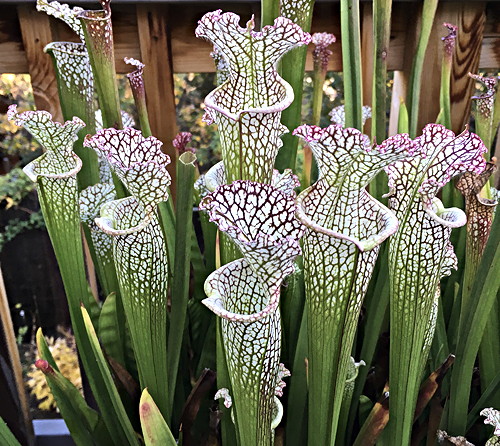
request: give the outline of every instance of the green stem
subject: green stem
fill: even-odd
[[[342,56],[344,87],[345,111],[345,127],[353,127],[362,130],[362,87],[360,37],[359,0],[341,0],[341,32]]]
[[[320,64],[315,64],[314,70],[313,81],[312,113],[312,124],[318,126],[320,125],[323,97],[323,87],[326,76],[326,71],[322,70]],[[318,179],[318,167],[312,155],[311,149],[307,146],[304,146],[304,168],[305,182],[301,185],[305,188],[314,182]]]
[[[498,219],[493,224],[489,239],[471,292],[471,296],[477,296],[477,298],[468,300],[463,311],[468,317],[464,318],[459,328],[459,332],[456,359],[452,374],[449,404],[448,423],[446,430],[450,435],[464,435],[467,423],[467,413],[471,387],[471,382],[474,363],[489,315],[495,301],[500,284],[500,276],[498,272],[500,265],[500,251],[498,247],[500,240],[500,225]]]
[[[282,112],[282,117],[281,122],[288,128],[290,132],[282,136],[283,146],[276,157],[275,167],[281,171],[287,168],[295,169],[298,144],[298,139],[290,133],[301,124],[301,119],[303,88],[304,73],[307,51],[307,47],[300,47],[292,50],[283,57],[281,64],[281,76],[292,86],[294,93],[294,100],[292,104]],[[303,31],[309,32],[311,28],[312,14],[314,4],[314,0],[299,3],[291,0],[283,0],[281,6],[281,15],[288,18],[301,27]]]
[[[103,10],[90,10],[84,11],[79,15],[83,28],[87,48],[94,76],[95,84],[98,96],[100,108],[102,112],[103,122],[105,128],[122,128],[122,122],[116,78],[115,63],[111,21],[111,13],[108,0],[107,9]]]
[[[421,82],[424,60],[434,18],[438,3],[438,0],[424,0],[422,8],[422,25],[412,68],[409,84],[407,102],[409,111],[410,123],[410,135],[413,139],[416,135],[417,131],[421,86]]]
[[[373,4],[374,20],[373,26],[374,30],[373,67],[372,122],[372,142],[376,142],[380,144],[386,137],[387,125],[386,120],[387,85],[387,61],[390,37],[392,0],[374,0]]]
[[[441,117],[440,124],[451,130],[452,123],[451,122],[451,112],[450,89],[451,73],[452,63],[452,59],[449,55],[445,54],[443,58],[442,65],[441,78],[440,99],[440,103]]]
[[[268,25],[273,25],[274,19],[278,17],[280,13],[280,0],[261,0],[261,28]]]
[[[173,409],[173,404],[177,378],[179,362],[184,336],[189,293],[190,263],[191,245],[193,228],[192,223],[193,201],[193,190],[196,156],[191,152],[185,152],[179,158],[177,165],[177,202],[176,213],[177,231],[175,241],[175,254],[174,273],[171,291],[172,306],[170,318],[171,322],[169,330],[167,354],[168,369],[169,375],[170,405]]]

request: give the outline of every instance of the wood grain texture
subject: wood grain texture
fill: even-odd
[[[479,68],[485,22],[485,10],[486,4],[482,2],[474,3],[468,2],[462,4],[460,9],[449,10],[448,13],[454,18],[456,15],[456,21],[450,23],[456,23],[459,27],[451,81],[451,106],[452,128],[455,132],[461,132],[469,121],[471,106],[471,96],[473,95],[474,81],[468,76],[468,72],[477,73]]]
[[[168,12],[168,6],[141,4],[137,6],[137,22],[140,47],[141,61],[145,64],[144,73],[144,79],[148,112],[152,134],[163,142],[163,151],[169,155],[172,161],[169,167],[169,172],[172,178],[171,193],[175,199],[176,155],[172,142],[177,133],[176,111],[173,81],[172,61],[169,44],[167,24]]]
[[[40,110],[46,110],[50,112],[55,120],[62,121],[62,114],[58,94],[56,77],[50,56],[44,53],[43,49],[46,45],[54,40],[52,34],[49,18],[46,15],[38,13],[33,5],[19,5],[17,9],[22,39],[33,90],[36,107]]]
[[[214,66],[209,54],[212,47],[194,36],[194,30],[203,13],[220,8],[220,4],[216,2],[201,2],[199,3],[175,4],[168,5],[168,24],[171,37],[171,52],[173,72],[214,72]],[[3,5],[0,20],[0,72],[23,73],[28,71],[27,53],[23,46],[20,30],[16,29],[17,19],[16,5]],[[115,45],[116,66],[119,73],[125,73],[130,70],[123,62],[124,56],[140,58],[141,50],[138,36],[138,19],[136,15],[136,4],[113,4],[113,21]],[[399,2],[394,4],[392,16],[391,42],[388,54],[388,70],[403,70],[405,57],[411,54],[407,46],[408,38],[418,18],[415,13],[419,6],[418,2]],[[500,25],[498,21],[500,14],[500,3],[490,0],[487,4],[483,45],[479,62],[479,68],[500,68]],[[333,53],[329,66],[330,70],[341,71],[341,63],[339,9],[339,3],[317,3],[313,14],[312,32],[332,32],[338,37],[337,43],[332,47]],[[259,15],[258,3],[233,2],[224,4],[224,10],[237,12],[242,18],[242,23],[246,22],[253,13],[258,20]],[[67,26],[53,17],[48,19],[51,23],[55,40],[75,40],[76,37]],[[470,8],[475,8],[479,2],[446,2],[441,6],[458,12],[470,4]],[[307,70],[312,70],[312,59],[309,53],[306,65]],[[35,13],[33,5],[26,4],[21,7],[32,8],[34,14],[45,17],[43,13]],[[154,6],[153,4],[141,3],[140,7]],[[436,21],[434,25],[440,28],[442,22]],[[155,7],[167,7],[156,2]]]
[[[459,2],[455,3],[441,3],[438,7],[431,33],[425,59],[422,81],[417,134],[428,123],[435,121],[439,113],[439,98],[443,49],[441,38],[447,34],[447,30],[443,25],[444,21],[458,25],[458,31],[451,83],[451,105],[452,127],[455,132],[461,132],[469,119],[473,83],[467,75],[469,71],[476,72],[479,66],[483,33],[485,24],[485,2]],[[403,74],[408,80],[411,68],[410,63],[413,52],[410,48],[412,44],[408,40],[404,45],[408,48],[403,68]],[[415,16],[415,26],[409,25],[407,40],[412,38],[419,29],[419,14]]]

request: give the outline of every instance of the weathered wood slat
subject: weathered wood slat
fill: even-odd
[[[152,133],[163,142],[164,152],[168,154],[172,161],[169,167],[169,172],[172,178],[171,191],[175,198],[176,154],[172,142],[177,132],[175,100],[173,82],[172,63],[168,40],[168,31],[167,27],[168,7],[163,5],[138,4],[137,9],[137,21],[141,54],[140,58],[145,65],[144,76],[148,112]]]
[[[37,108],[49,111],[55,120],[62,121],[62,115],[58,94],[57,84],[54,70],[50,56],[43,52],[43,48],[49,43],[54,40],[52,34],[49,20],[47,16],[39,13],[30,5],[19,5],[17,10],[18,14],[21,33],[29,72],[31,76],[31,80],[35,102]]]
[[[440,37],[446,35],[447,31],[442,25],[443,21],[458,25],[458,32],[452,71],[451,88],[451,106],[452,128],[455,132],[461,132],[468,121],[470,116],[470,98],[472,94],[473,82],[468,76],[468,72],[477,72],[479,66],[482,40],[485,23],[485,2],[466,2],[458,4],[444,3],[439,5],[430,39],[430,44],[426,54],[423,92],[421,99],[419,113],[419,129],[429,122],[433,122],[439,113],[439,103],[437,99],[439,96],[443,47]]]
[[[219,8],[220,4],[213,2],[201,2],[197,4],[170,4],[168,21],[171,37],[171,50],[174,72],[211,72],[215,69],[209,55],[210,45],[201,41],[194,36],[194,31],[197,21],[205,12]],[[16,7],[12,5],[4,5],[0,19],[0,72],[24,73],[28,71],[26,52],[22,45],[22,37],[20,31],[16,26]],[[140,58],[141,51],[139,44],[135,4],[118,4],[113,6],[114,35],[116,47],[117,69],[120,74],[129,70],[123,62],[124,56]],[[394,4],[391,40],[388,56],[388,70],[404,70],[404,57],[408,54],[406,45],[408,33],[407,22],[412,21],[416,2],[399,2]],[[484,38],[479,64],[480,68],[500,68],[500,26],[497,19],[500,15],[500,5],[490,0],[487,4]],[[324,31],[333,33],[340,37],[339,18],[339,3],[317,3],[312,26],[312,32]],[[232,10],[241,15],[243,22],[254,13],[258,19],[258,4],[249,2],[239,2],[225,5],[224,10]],[[50,18],[56,40],[76,40],[68,28],[58,20]],[[329,69],[341,72],[340,41],[333,47],[334,54],[331,59]],[[447,2],[445,6],[451,10],[457,10],[463,7],[467,2]],[[312,61],[309,54],[307,68],[312,69]],[[23,8],[34,9],[33,4],[24,4]],[[477,2],[469,2],[473,6]],[[437,26],[442,25],[436,21]]]
[[[469,72],[476,73],[479,68],[480,60],[479,56],[482,50],[482,44],[485,20],[485,4],[480,2],[476,3],[463,3],[459,10],[455,9],[449,13],[456,16],[460,32],[458,36],[452,74],[451,85],[451,107],[452,127],[455,132],[461,132],[469,121],[471,107],[471,103],[470,99],[473,94],[474,82],[468,75]]]

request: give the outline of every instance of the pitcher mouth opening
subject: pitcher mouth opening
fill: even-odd
[[[362,240],[358,238],[327,228],[319,224],[314,222],[308,214],[305,199],[315,187],[315,183],[313,185],[301,192],[296,199],[297,206],[296,215],[299,221],[312,231],[333,238],[350,242],[354,244],[361,252],[372,250],[386,239],[397,231],[399,224],[397,219],[393,212],[372,197],[370,198],[379,205],[381,210],[387,212],[386,217],[384,221],[383,228],[379,229]]]
[[[218,93],[226,88],[229,82],[230,81],[225,82],[210,93],[205,99],[205,104],[207,111],[211,109],[218,112],[227,117],[235,121],[239,121],[243,115],[251,113],[256,114],[268,114],[281,112],[291,105],[294,99],[294,94],[292,86],[278,75],[275,80],[284,88],[284,96],[282,100],[273,103],[272,105],[252,108],[244,108],[237,112],[232,112],[226,108],[218,105],[215,97]]]

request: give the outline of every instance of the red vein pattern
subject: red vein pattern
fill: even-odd
[[[254,21],[250,20],[245,28],[239,27],[240,17],[232,13],[223,13],[219,10],[204,15],[196,29],[196,36],[213,42],[217,54],[225,60],[229,71],[227,80],[206,97],[206,121],[217,123],[220,133],[223,156],[228,182],[241,179],[270,183],[274,162],[278,151],[282,144],[280,137],[287,130],[280,122],[281,112],[293,102],[293,91],[290,85],[279,77],[275,66],[282,56],[293,48],[310,43],[310,36],[288,19],[280,17],[275,20],[274,25],[264,27],[261,32],[253,31]]]
[[[281,284],[284,278],[294,271],[294,260],[300,252],[299,240],[305,229],[295,217],[296,207],[293,196],[268,185],[246,181],[236,181],[229,185],[222,185],[213,193],[205,197],[199,207],[207,212],[211,221],[215,222],[221,231],[225,232],[243,253],[243,258],[224,265],[209,276],[204,284],[208,298],[202,302],[222,318],[222,330],[226,357],[230,374],[237,425],[242,445],[271,445],[272,431],[279,421],[273,414],[282,414],[281,405],[275,396],[283,387],[281,380],[286,374],[279,362],[281,343],[280,313],[278,308]]]
[[[466,171],[481,173],[486,165],[482,155],[486,148],[478,136],[467,131],[457,136],[451,131],[440,125],[430,124],[423,129],[422,135],[415,140],[416,148],[414,157],[394,163],[386,168],[389,178],[389,205],[399,219],[400,228],[389,244],[389,258],[391,301],[391,355],[390,376],[391,396],[390,417],[395,437],[390,440],[395,444],[407,444],[418,392],[419,381],[428,353],[428,344],[425,339],[433,336],[427,332],[432,326],[431,321],[436,289],[442,276],[450,274],[452,268],[457,268],[457,260],[450,242],[451,229],[466,224],[465,214],[458,208],[445,209],[436,194],[453,176]]]
[[[303,241],[306,300],[308,308],[309,352],[309,407],[314,407],[314,413],[325,413],[324,419],[310,416],[309,425],[312,438],[322,438],[325,445],[334,443],[346,380],[347,372],[351,359],[350,354],[362,303],[376,260],[380,244],[397,230],[398,222],[393,213],[367,193],[366,186],[385,166],[398,160],[407,158],[414,150],[414,145],[407,135],[397,135],[383,142],[380,146],[372,148],[367,136],[355,129],[344,129],[338,125],[332,125],[324,129],[315,126],[303,125],[293,132],[306,141],[315,156],[321,176],[316,183],[301,193],[298,198],[298,218],[308,227]]]
[[[120,130],[112,129],[103,129],[93,136],[88,135],[83,144],[100,152],[123,183],[132,196],[109,202],[101,207],[101,217],[96,219],[97,226],[103,231],[113,237],[113,253],[127,321],[130,327],[132,341],[137,359],[141,388],[147,387],[164,416],[168,419],[168,397],[166,359],[167,302],[168,292],[167,288],[168,266],[165,242],[157,215],[156,207],[159,202],[167,200],[170,177],[165,166],[170,162],[168,156],[161,152],[161,142],[153,137],[144,138],[140,131],[130,128]]]

